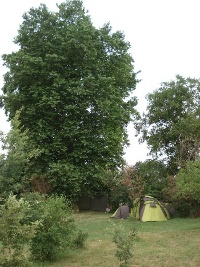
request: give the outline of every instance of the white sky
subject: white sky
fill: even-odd
[[[114,31],[119,30],[124,31],[126,40],[131,43],[131,53],[135,61],[135,71],[142,70],[138,78],[142,79],[134,93],[139,98],[139,103],[137,107],[140,112],[145,111],[146,104],[145,95],[159,87],[160,83],[174,79],[177,73],[185,77],[191,77],[200,78],[200,38],[199,34],[200,20],[200,0],[116,0],[83,0],[83,4],[88,11],[95,26],[98,27],[109,21]],[[38,7],[40,3],[45,3],[51,11],[56,10],[56,3],[61,3],[63,0],[2,0],[0,3],[0,34],[1,38],[0,47],[0,55],[11,52],[18,49],[12,42],[22,21],[22,14],[28,11],[32,7]],[[133,164],[139,160],[144,161],[147,157],[147,149],[145,144],[138,144],[138,140],[134,136],[134,130],[132,124],[128,128],[130,141],[131,145],[126,150],[125,158],[128,164]],[[2,109],[0,112],[0,131],[6,132],[10,129]],[[0,61],[0,88],[3,84],[3,74],[5,70]]]

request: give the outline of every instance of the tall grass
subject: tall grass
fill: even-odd
[[[184,219],[177,218],[162,222],[141,222],[130,219],[125,220],[111,219],[109,214],[94,212],[80,212],[79,214],[75,214],[74,216],[80,229],[89,233],[89,237],[85,249],[78,252],[68,252],[62,260],[50,265],[46,264],[39,266],[52,267],[92,267],[96,266],[101,267],[115,267],[119,266],[119,262],[115,256],[116,246],[113,242],[112,229],[112,225],[111,221],[117,224],[122,223],[124,228],[128,231],[134,227],[139,232],[138,237],[133,248],[134,254],[131,264],[132,267],[187,267],[189,266],[200,267],[200,219],[194,219],[190,218]]]

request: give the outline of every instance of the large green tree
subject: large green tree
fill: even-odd
[[[88,14],[84,9],[81,1],[75,0],[58,5],[58,12],[50,12],[46,6],[42,5],[38,8],[31,10],[23,15],[23,21],[14,42],[20,47],[18,51],[3,56],[4,63],[9,70],[4,76],[5,82],[3,89],[2,102],[8,116],[11,120],[19,109],[20,131],[26,131],[32,148],[38,150],[38,154],[31,158],[34,173],[47,175],[55,191],[64,192],[68,195],[77,195],[80,190],[98,191],[101,186],[99,169],[109,166],[112,170],[118,167],[123,163],[123,146],[128,143],[126,127],[135,111],[136,99],[131,96],[137,82],[133,64],[133,60],[129,52],[130,44],[126,41],[122,32],[112,32],[111,26],[107,24],[98,29],[94,27]]]
[[[141,141],[146,141],[151,151],[151,155],[166,157],[168,163],[172,172],[177,172],[177,167],[184,166],[187,161],[196,159],[199,156],[200,140],[200,80],[191,78],[184,78],[178,74],[175,80],[162,83],[160,88],[153,92],[147,95],[148,104],[146,113],[142,117],[137,125],[138,132],[142,134]]]

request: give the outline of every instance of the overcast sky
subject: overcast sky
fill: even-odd
[[[200,78],[200,39],[199,35],[200,19],[200,0],[100,0],[83,0],[83,4],[88,11],[95,26],[100,27],[109,21],[114,31],[119,30],[123,31],[125,35],[125,39],[131,43],[131,48],[130,52],[135,60],[135,71],[142,71],[138,77],[141,81],[134,92],[139,101],[137,108],[142,114],[146,106],[145,95],[150,92],[158,88],[161,82],[166,82],[174,79],[177,73],[185,77],[191,77]],[[17,48],[12,42],[22,21],[22,14],[27,11],[32,7],[38,7],[40,3],[45,3],[50,10],[56,10],[56,3],[61,3],[63,0],[2,0],[0,3],[0,34],[1,38],[0,47],[0,55],[17,50]],[[126,153],[125,158],[128,164],[133,164],[138,161],[144,161],[147,157],[147,149],[145,144],[138,144],[138,140],[134,136],[134,130],[132,124],[128,128],[130,143],[130,147],[126,149]],[[2,110],[0,112],[0,131],[8,132],[9,126]],[[0,88],[3,84],[3,74],[6,70],[3,68],[1,60],[0,65],[1,72],[0,79]]]

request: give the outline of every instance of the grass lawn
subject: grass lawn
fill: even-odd
[[[122,223],[124,228],[128,231],[134,227],[138,232],[138,237],[133,248],[134,254],[131,266],[136,267],[187,267],[191,266],[200,267],[200,218],[196,219],[189,218],[185,219],[179,218],[172,219],[164,222],[141,222],[130,219],[125,220],[111,219],[110,214],[97,212],[81,212],[74,215],[79,228],[89,233],[85,249],[78,252],[74,252],[68,253],[66,257],[55,263],[40,265],[36,266],[55,267],[116,267],[120,265],[115,255],[116,247],[112,240],[113,233],[112,235],[113,221],[115,224]]]

